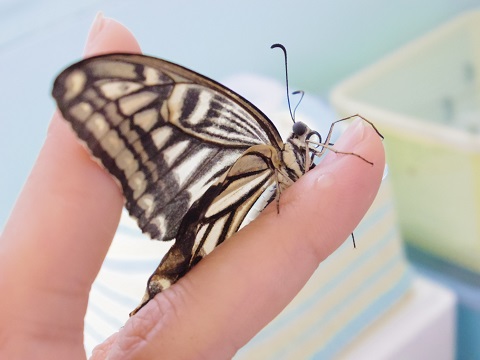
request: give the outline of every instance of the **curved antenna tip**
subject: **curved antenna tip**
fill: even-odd
[[[274,43],[276,44],[271,45],[271,49],[278,48],[282,50],[284,54],[285,72],[286,89],[287,95],[287,101],[290,114],[291,117],[293,122],[295,123],[294,113],[292,111],[290,101],[289,87],[288,74],[287,53],[285,46],[279,43]]]
[[[284,46],[285,45],[283,45],[279,43],[274,43],[276,44],[272,44],[270,48],[272,49],[275,48],[280,48],[284,50],[284,51],[286,50]]]

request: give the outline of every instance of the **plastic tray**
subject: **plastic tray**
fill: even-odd
[[[375,122],[386,138],[387,159],[397,204],[402,232],[408,242],[436,255],[480,273],[480,12],[469,12],[412,43],[336,87],[332,93],[331,100],[336,110],[342,115],[360,113]]]

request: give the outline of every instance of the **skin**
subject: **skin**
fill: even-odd
[[[383,146],[377,134],[362,121],[354,121],[335,146],[338,150],[354,152],[373,162],[373,166],[353,156],[329,153],[323,162],[282,193],[278,215],[274,204],[266,209],[258,219],[226,241],[176,284],[156,297],[135,316],[129,319],[123,328],[95,349],[92,359],[194,359],[230,358],[288,304],[323,260],[348,238],[371,204],[379,188],[385,163]],[[110,176],[91,159],[59,114],[55,112],[42,149],[0,239],[0,330],[0,358],[16,359],[53,358],[82,359],[86,357],[83,345],[83,324],[90,287],[102,263],[117,227],[123,202],[122,194]],[[85,50],[85,56],[118,51],[141,52],[133,36],[119,23],[99,16],[93,26]]]

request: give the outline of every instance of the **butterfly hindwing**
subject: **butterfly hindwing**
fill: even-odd
[[[55,82],[53,94],[63,115],[92,154],[114,177],[120,185],[125,196],[126,206],[131,215],[137,219],[141,229],[155,239],[166,240],[175,238],[182,220],[192,205],[227,172],[244,151],[257,144],[266,144],[278,149],[283,142],[273,124],[258,109],[235,93],[210,79],[177,65],[160,59],[130,54],[113,54],[87,59],[73,65],[60,74]]]

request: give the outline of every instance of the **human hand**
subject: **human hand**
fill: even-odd
[[[336,144],[336,149],[356,152],[372,162],[374,167],[353,156],[328,154],[324,161],[282,194],[279,215],[274,204],[266,209],[257,219],[220,246],[177,283],[154,298],[118,332],[95,349],[92,359],[159,358],[165,359],[229,358],[283,309],[302,287],[320,263],[348,237],[373,201],[381,181],[384,165],[383,147],[377,134],[362,121],[356,121]],[[12,359],[85,358],[83,343],[83,324],[90,288],[99,270],[117,227],[123,202],[122,195],[111,177],[90,158],[60,115],[56,113],[53,118],[43,147],[0,239],[0,298],[0,358]],[[113,52],[139,52],[140,48],[130,33],[117,22],[99,17],[87,41],[86,55]]]

